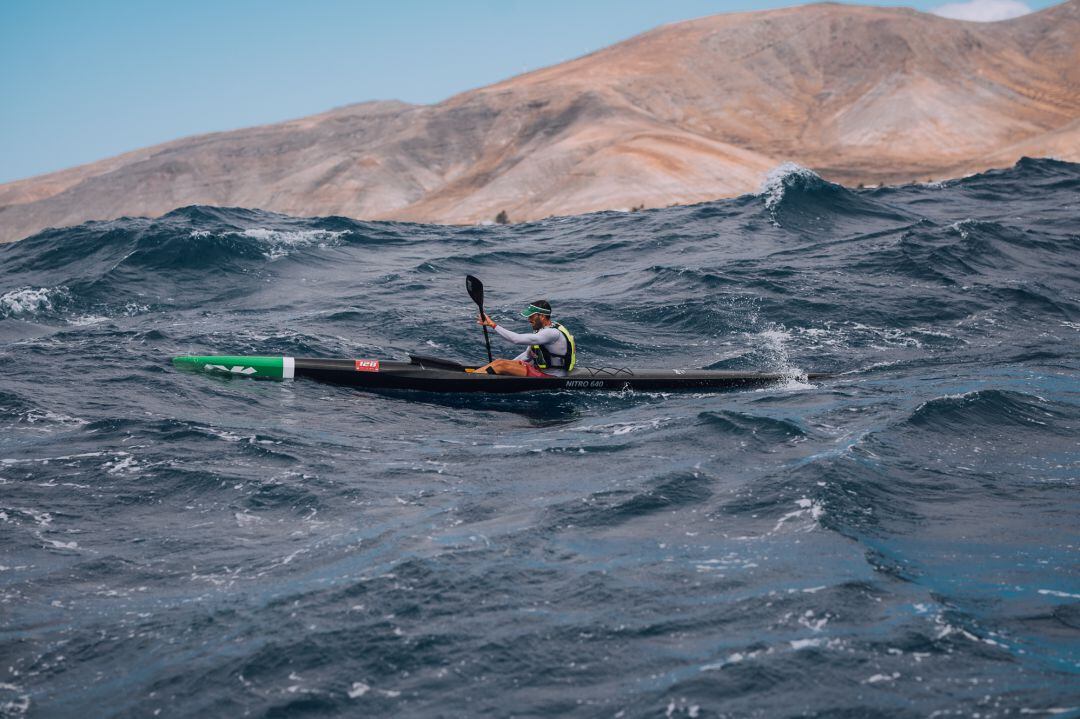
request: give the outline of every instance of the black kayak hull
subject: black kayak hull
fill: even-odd
[[[303,377],[326,383],[376,390],[383,389],[454,393],[509,393],[559,391],[635,391],[658,392],[685,391],[710,391],[761,387],[793,379],[824,379],[827,375],[817,373],[796,377],[779,373],[702,370],[633,370],[626,368],[577,368],[567,377],[534,378],[506,376],[467,372],[463,365],[442,359],[413,356],[411,362],[401,362],[374,360],[231,356],[174,357],[173,363],[180,368],[219,374],[257,378],[288,379]]]

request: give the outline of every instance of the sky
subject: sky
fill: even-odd
[[[172,2],[137,0],[0,0],[0,183],[62,169],[182,137],[292,119],[367,100],[394,99],[427,104],[527,71],[569,60],[666,23],[721,13],[767,9],[798,4],[781,0],[387,0],[378,3],[366,0],[187,0]],[[1001,20],[1055,4],[1054,0],[914,0],[905,6],[969,20]],[[880,6],[901,2],[861,2]]]

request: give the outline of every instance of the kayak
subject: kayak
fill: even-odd
[[[182,356],[173,358],[173,364],[180,369],[237,377],[264,379],[308,378],[319,381],[368,389],[407,389],[434,392],[478,392],[505,393],[562,390],[613,391],[696,391],[759,387],[791,379],[790,375],[771,372],[747,372],[669,369],[642,370],[608,367],[578,367],[565,377],[532,378],[468,372],[472,368],[453,361],[420,355],[410,355],[410,362],[363,359],[330,359],[275,356]],[[829,377],[823,373],[811,373],[797,378],[812,380]]]

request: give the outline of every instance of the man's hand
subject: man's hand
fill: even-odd
[[[495,328],[496,324],[489,316],[485,314],[481,314],[480,318],[478,318],[477,323],[487,327]]]

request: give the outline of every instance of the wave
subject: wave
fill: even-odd
[[[929,400],[919,405],[907,421],[911,425],[925,430],[955,433],[970,429],[1019,427],[1026,429],[1034,425],[1044,431],[1065,431],[1059,424],[1066,416],[1051,403],[1039,397],[1009,390],[985,389],[957,395],[950,395]]]
[[[724,411],[714,412],[701,412],[697,418],[704,426],[714,429],[719,433],[739,437],[749,437],[762,443],[768,445],[778,442],[797,442],[806,438],[806,432],[793,421],[732,411]]]
[[[649,515],[665,512],[684,506],[700,505],[711,497],[710,479],[699,472],[679,472],[655,478],[646,486],[634,491],[611,491],[594,493],[583,502],[579,501],[550,509],[547,524],[553,528],[569,524],[578,526],[611,527]]]
[[[974,174],[953,182],[953,187],[969,192],[988,193],[977,195],[981,199],[995,199],[1000,196],[1031,195],[1045,197],[1047,193],[1062,191],[1075,191],[1080,188],[1080,164],[1048,158],[1021,157],[1012,167]]]
[[[816,236],[829,233],[837,224],[843,223],[845,218],[859,216],[863,223],[907,223],[915,219],[912,215],[900,209],[872,199],[865,193],[856,192],[834,183],[829,182],[813,171],[793,163],[785,163],[768,173],[759,191],[768,218],[775,226]]]
[[[405,242],[401,223],[371,223],[335,217],[304,219],[258,210],[193,206],[175,210],[155,219],[125,218],[106,222],[94,221],[70,228],[48,230],[14,244],[6,250],[6,260],[13,271],[27,272],[68,269],[85,276],[87,269],[97,269],[99,275],[122,272],[126,269],[154,272],[199,271],[211,274],[241,273],[250,265],[280,259],[307,249],[324,249],[341,244],[380,246]]]

